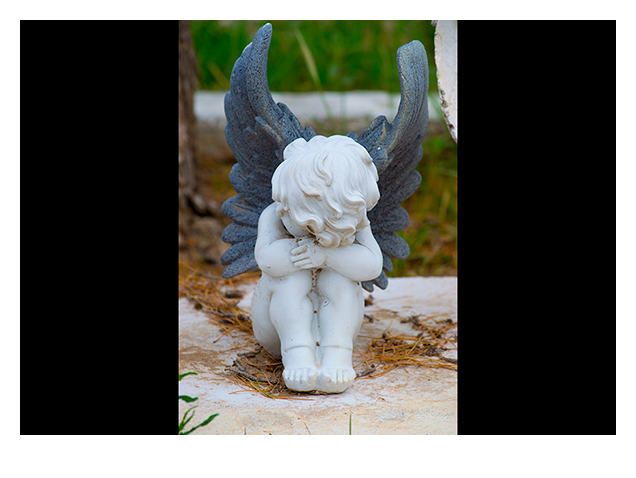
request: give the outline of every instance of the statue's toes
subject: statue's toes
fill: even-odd
[[[329,393],[339,393],[343,392],[348,388],[355,378],[355,372],[353,369],[343,368],[322,369],[317,384],[317,390]]]
[[[287,388],[298,391],[311,391],[316,389],[317,374],[317,370],[309,368],[301,368],[297,369],[284,369],[283,376]]]

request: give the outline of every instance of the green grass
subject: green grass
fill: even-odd
[[[218,414],[214,414],[210,416],[205,420],[201,423],[186,431],[184,431],[187,424],[191,421],[195,414],[194,409],[198,407],[196,406],[191,407],[185,412],[183,417],[179,424],[178,435],[187,435],[199,428],[209,424]],[[179,399],[184,401],[188,403],[198,400],[198,397],[192,397],[185,395],[179,395]],[[190,375],[197,375],[197,372],[188,372],[183,374],[179,374],[179,381],[181,381],[185,376]]]
[[[431,72],[431,91],[437,91],[434,58],[434,28],[429,21],[397,20],[373,21],[337,20],[321,21],[307,20],[293,21],[191,21],[194,46],[199,64],[199,77],[200,89],[227,90],[233,65],[244,49],[252,40],[258,28],[266,23],[272,23],[273,31],[268,60],[268,80],[271,91],[307,92],[316,90],[316,82],[307,68],[299,34],[304,40],[315,61],[318,78],[325,91],[382,90],[398,93],[400,89],[396,61],[397,48],[415,39],[423,42],[428,54],[429,68]]]

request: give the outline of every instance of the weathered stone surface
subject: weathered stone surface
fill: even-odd
[[[442,111],[452,137],[457,142],[457,31],[457,20],[441,20],[437,21],[435,35],[435,60],[437,68],[438,84]]]
[[[230,365],[240,352],[252,349],[255,343],[254,337],[243,334],[227,335],[186,299],[179,299],[180,373],[193,371],[199,374],[185,377],[180,384],[180,393],[200,398],[192,404],[179,402],[179,418],[193,404],[199,405],[191,425],[196,425],[213,413],[219,414],[209,425],[195,430],[193,434],[349,434],[349,417],[351,413],[352,434],[457,434],[456,417],[457,371],[442,369],[428,369],[416,366],[393,370],[378,378],[358,378],[343,394],[329,395],[297,394],[302,400],[270,399],[254,391],[241,391],[245,387],[231,379],[225,368]],[[415,316],[457,320],[457,279],[453,277],[435,278],[391,278],[387,290],[376,289],[372,294],[372,304],[365,308],[365,313],[373,317],[373,322],[365,321],[355,343],[357,349],[364,350],[370,339],[380,337],[386,331],[392,334],[416,335],[411,322],[402,320]],[[242,286],[247,292],[238,305],[248,311],[255,282]],[[456,350],[449,350],[445,356],[456,359]]]

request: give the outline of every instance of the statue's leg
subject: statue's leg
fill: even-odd
[[[320,339],[321,365],[317,386],[318,390],[333,393],[343,392],[355,380],[355,372],[352,366],[352,360],[353,340],[357,334],[363,321],[364,303],[361,285],[329,269],[325,269],[319,275],[317,281],[317,292],[322,298],[318,318],[321,335]]]
[[[312,279],[310,270],[303,270],[282,278],[270,278],[271,299],[269,306],[269,314],[273,325],[280,339],[280,347],[284,368],[283,377],[288,388],[300,391],[307,391],[314,390],[318,373],[315,358],[315,339],[312,333],[311,326],[313,315],[313,306],[309,297],[312,286]]]
[[[252,319],[252,325],[255,336],[261,346],[270,354],[276,358],[281,358],[281,345],[278,333],[271,321],[270,314],[270,306],[272,290],[271,282],[274,280],[265,274],[263,274],[256,287],[252,299],[251,307]]]

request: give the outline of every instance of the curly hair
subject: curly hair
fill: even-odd
[[[299,138],[288,145],[283,152],[283,161],[274,172],[272,179],[272,198],[277,204],[276,212],[280,218],[287,210],[295,223],[308,229],[324,247],[348,246],[354,241],[355,233],[370,225],[365,213],[374,207],[380,197],[377,184],[378,178],[377,170],[370,156],[364,147],[349,137],[335,135],[330,137],[316,136],[309,141]]]

